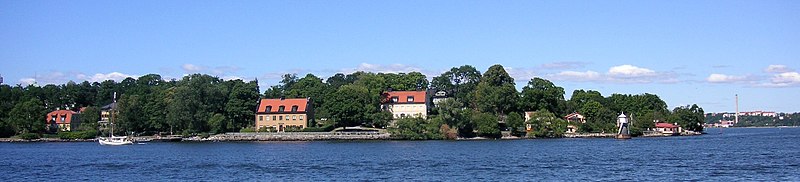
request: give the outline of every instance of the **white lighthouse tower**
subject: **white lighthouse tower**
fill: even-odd
[[[626,116],[623,111],[618,117],[617,124],[618,129],[618,133],[615,138],[620,139],[630,139],[631,137],[629,127],[629,121],[627,116]]]

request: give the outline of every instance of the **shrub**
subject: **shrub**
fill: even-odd
[[[34,139],[38,139],[41,137],[38,134],[34,133],[24,133],[16,136],[20,138],[21,139],[30,140]]]
[[[238,132],[245,133],[256,132],[256,130],[252,127],[247,127],[240,129],[240,131]]]
[[[98,133],[97,130],[87,130],[83,131],[65,132],[60,132],[57,134],[58,138],[63,139],[92,139],[96,137]]]

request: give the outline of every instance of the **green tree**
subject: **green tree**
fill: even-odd
[[[224,118],[226,117],[221,114],[217,113],[218,114],[215,114],[208,119],[208,125],[210,126],[211,130],[210,129],[211,132],[216,134],[219,133],[224,133],[227,128],[227,124],[225,121],[226,119]]]
[[[359,125],[367,120],[371,113],[375,113],[377,109],[377,105],[374,104],[369,97],[369,91],[366,87],[357,85],[345,85],[338,89],[330,101],[323,103],[324,107],[329,108],[332,119],[336,122],[336,126],[355,126]]]
[[[502,116],[516,108],[517,100],[519,96],[514,85],[514,81],[501,65],[493,65],[483,75],[475,91],[475,99],[479,110],[483,112],[496,113]]]
[[[97,123],[100,119],[100,110],[98,107],[90,106],[91,107],[86,107],[80,115],[81,121],[80,129],[83,130],[97,130]]]
[[[476,130],[477,135],[481,137],[492,138],[501,138],[501,133],[498,126],[497,117],[491,114],[487,113],[478,112],[471,115],[471,119],[475,122]]]
[[[522,90],[522,104],[523,110],[530,111],[534,111],[544,109],[557,114],[566,114],[565,111],[561,111],[559,105],[561,103],[564,101],[564,89],[557,86],[548,80],[536,77],[530,80],[526,86]]]
[[[481,79],[481,74],[475,67],[468,65],[464,65],[459,67],[454,67],[439,76],[433,78],[430,84],[430,88],[436,90],[444,90],[454,97],[457,101],[462,103],[466,107],[476,108],[477,107],[474,101],[474,91]]]
[[[545,138],[561,137],[566,132],[567,122],[554,114],[546,110],[542,109],[533,113],[530,117],[530,120],[526,121],[526,124],[531,126],[531,130],[526,134],[530,137],[547,137]]]
[[[508,126],[509,131],[511,131],[511,134],[516,136],[520,136],[525,133],[524,132],[525,128],[524,124],[524,120],[521,115],[516,112],[511,112],[507,117],[506,122]]]
[[[39,99],[33,98],[32,99],[19,103],[10,111],[9,116],[9,122],[13,125],[14,129],[18,134],[29,133],[39,133],[44,131],[47,111],[44,107],[42,102]]]
[[[583,114],[586,118],[587,123],[582,125],[579,129],[583,132],[615,132],[616,118],[614,113],[604,106],[597,101],[591,100],[584,104],[581,108],[579,112]]]
[[[676,121],[679,125],[685,129],[698,132],[702,132],[703,128],[702,124],[704,120],[704,113],[703,109],[695,104],[691,105],[692,106],[687,105],[687,106],[676,107],[673,111],[670,117],[672,121]]]

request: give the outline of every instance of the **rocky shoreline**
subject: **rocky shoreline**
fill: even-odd
[[[196,136],[192,137],[168,136],[153,136],[131,137],[134,142],[237,142],[260,141],[315,141],[338,140],[398,140],[390,136],[392,134],[381,132],[287,132],[285,133],[230,133],[213,135],[206,138]],[[0,142],[8,143],[27,142],[96,142],[98,139],[71,139],[49,138],[44,138],[28,140],[16,138],[0,138]],[[567,134],[562,138],[612,138],[616,135],[612,133],[581,133],[577,134]],[[703,133],[682,133],[676,136],[687,136],[700,135]],[[662,135],[645,135],[640,137],[668,137],[671,135]],[[527,139],[523,137],[504,137],[503,139]],[[458,140],[480,140],[486,138],[472,138],[470,139],[462,138]]]

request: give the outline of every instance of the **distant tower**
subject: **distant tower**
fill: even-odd
[[[736,107],[735,105],[736,110],[735,117],[734,125],[738,124],[739,118],[739,109],[738,98],[738,94],[736,94],[735,97],[735,101]]]
[[[630,139],[631,137],[629,128],[629,124],[628,117],[623,113],[618,116],[617,125],[618,129],[618,133],[616,136],[617,139]]]

